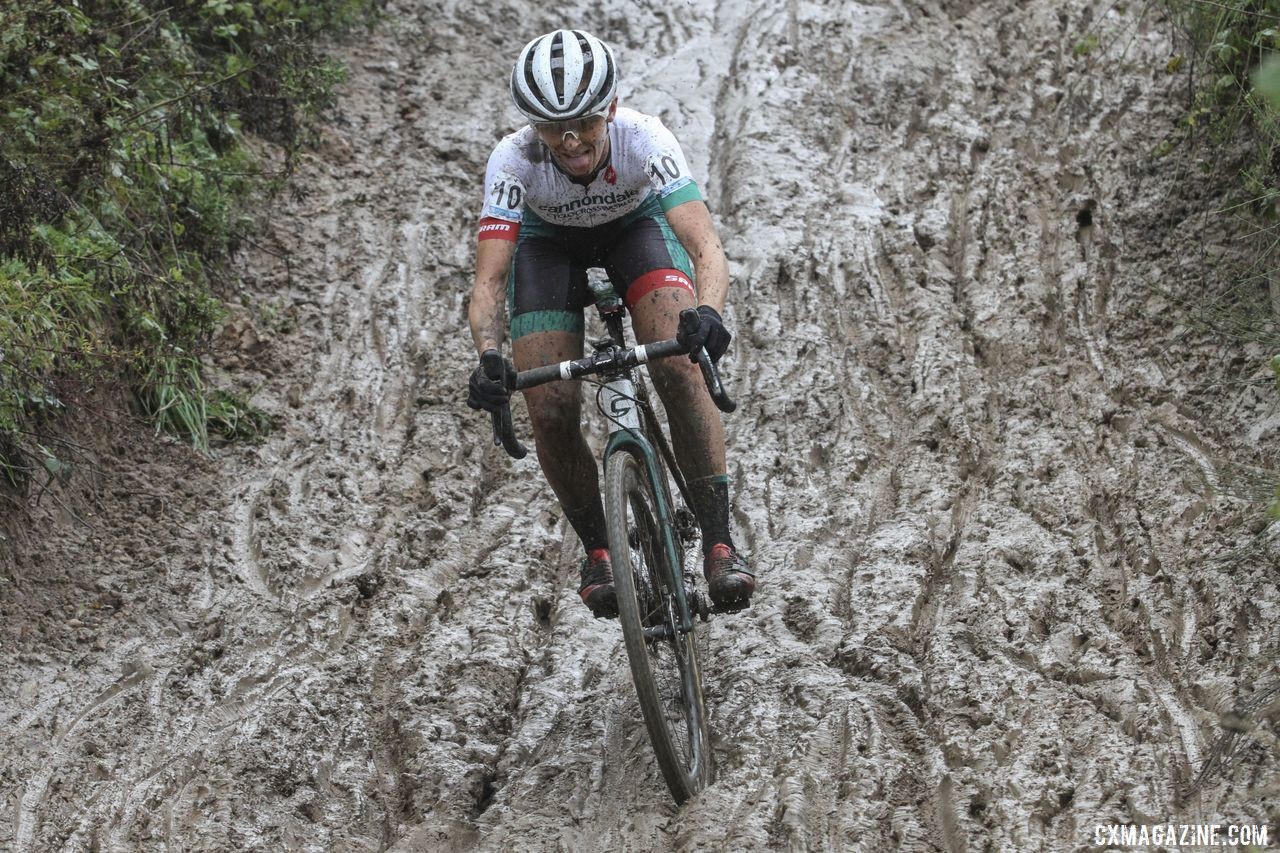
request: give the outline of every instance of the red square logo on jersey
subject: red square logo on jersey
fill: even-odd
[[[617,176],[616,169],[611,165],[606,168],[604,174],[604,178],[607,183],[611,185],[616,184]]]

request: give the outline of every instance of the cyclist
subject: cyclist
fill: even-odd
[[[468,406],[492,412],[507,406],[516,371],[583,356],[584,306],[592,303],[585,269],[602,266],[631,314],[633,330],[640,344],[678,336],[693,349],[704,345],[713,362],[723,355],[732,337],[720,318],[729,282],[727,262],[709,212],[674,135],[656,118],[617,106],[617,66],[611,47],[587,32],[562,29],[533,39],[520,52],[510,79],[510,94],[530,124],[499,141],[488,161],[469,320],[479,363],[470,377]],[[693,359],[668,359],[650,365],[650,374],[668,413],[676,458],[688,481],[704,545],[704,571],[712,600],[726,610],[748,606],[756,580],[731,539],[723,427]],[[525,391],[539,463],[585,551],[579,595],[595,616],[615,616],[617,611],[597,466],[581,431],[581,385],[562,381]],[[503,294],[509,311],[514,364],[501,356]],[[678,334],[678,314],[695,306],[701,321],[695,335]]]

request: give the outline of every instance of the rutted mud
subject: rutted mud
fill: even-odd
[[[1167,73],[1172,28],[1149,6],[1082,2],[730,2],[681,7],[646,2],[572,6],[561,16],[532,3],[392,2],[390,22],[350,50],[343,110],[256,242],[228,336],[263,344],[226,355],[226,375],[285,422],[266,442],[199,460],[177,447],[108,449],[79,524],[49,501],[39,533],[7,539],[0,593],[0,848],[30,850],[911,849],[1071,849],[1088,846],[1099,822],[1276,822],[1276,755],[1242,730],[1275,722],[1279,542],[1230,485],[1230,465],[1261,465],[1280,432],[1273,396],[1261,383],[1209,384],[1229,359],[1161,294],[1212,279],[1211,260],[1185,250],[1212,241],[1208,189],[1150,154],[1177,119],[1186,80]],[[471,354],[464,313],[484,157],[516,118],[506,103],[504,69],[520,43],[568,20],[618,45],[626,103],[661,115],[681,140],[719,221],[736,278],[727,316],[738,336],[726,365],[740,411],[727,419],[737,532],[762,578],[750,612],[712,622],[706,671],[718,780],[682,810],[670,804],[640,723],[616,623],[592,621],[573,593],[577,553],[532,459],[517,464],[489,445],[486,423],[461,404]]]

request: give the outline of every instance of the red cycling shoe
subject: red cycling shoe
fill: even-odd
[[[719,610],[738,610],[748,607],[755,588],[755,574],[751,571],[743,558],[728,544],[716,543],[706,556],[704,562],[704,575],[707,581],[710,598]]]
[[[596,618],[613,618],[618,615],[616,595],[609,552],[603,548],[589,550],[587,558],[583,561],[580,572],[581,582],[578,592],[582,600]]]

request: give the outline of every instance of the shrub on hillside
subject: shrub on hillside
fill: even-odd
[[[250,226],[244,202],[280,177],[263,175],[240,141],[247,131],[280,144],[289,156],[303,142],[307,120],[331,104],[339,70],[316,49],[319,38],[369,19],[377,0],[177,0],[26,0],[0,7],[0,472],[13,485],[51,453],[41,442],[43,420],[75,406],[77,394],[94,384],[127,389],[159,426],[181,433],[198,446],[207,446],[207,400],[198,362],[222,316],[210,282]],[[263,425],[260,416],[218,394],[216,424]]]

